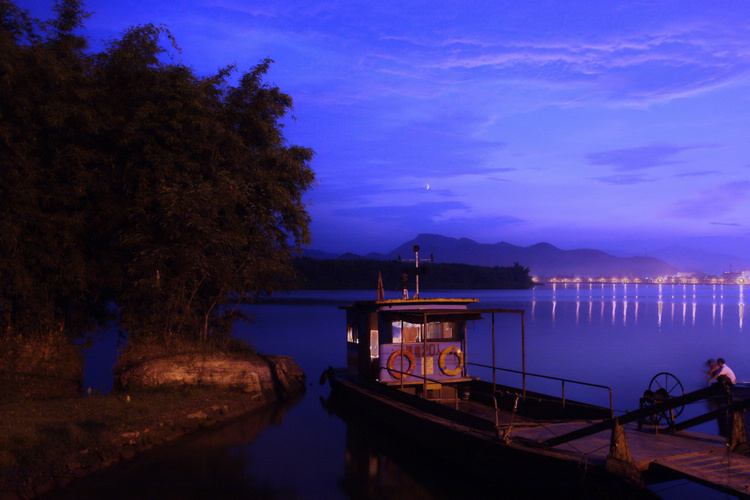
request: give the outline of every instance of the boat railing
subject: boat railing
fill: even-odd
[[[553,376],[537,374],[516,370],[469,362],[468,361],[467,365],[493,370],[493,385],[495,385],[494,380],[495,371],[500,371],[518,374],[524,376],[523,391],[523,397],[526,398],[526,385],[525,380],[526,376],[559,381],[561,384],[561,398],[563,409],[566,404],[566,383],[582,386],[586,386],[601,389],[608,391],[610,412],[613,418],[614,415],[612,389],[610,387],[598,384],[567,379]]]

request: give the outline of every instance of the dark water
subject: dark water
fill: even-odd
[[[440,464],[396,440],[391,432],[374,425],[355,411],[342,416],[327,401],[329,389],[318,385],[318,377],[325,368],[345,364],[345,316],[336,306],[374,297],[375,292],[303,292],[252,308],[256,323],[237,328],[237,335],[255,345],[262,352],[292,356],[308,375],[308,393],[293,407],[270,410],[161,448],[115,468],[82,480],[49,497],[56,498],[267,498],[271,499],[416,498],[472,498],[487,492],[481,486],[454,476]],[[750,347],[744,322],[744,290],[741,286],[671,285],[567,285],[524,291],[486,291],[466,293],[423,292],[424,297],[471,296],[480,298],[479,306],[525,309],[526,371],[611,386],[614,409],[619,413],[637,408],[639,399],[655,374],[666,371],[678,377],[687,392],[706,385],[702,367],[708,358],[724,357],[741,380],[750,380]],[[511,369],[521,369],[521,336],[518,316],[496,318],[496,363]],[[101,362],[89,364],[86,383],[97,390],[110,390],[112,345],[102,344],[88,356]],[[492,361],[489,321],[482,321],[470,326],[468,356],[478,364]],[[683,482],[653,486],[661,498],[728,498],[732,497]],[[609,405],[607,393],[566,386],[566,396]],[[497,498],[529,498],[536,490],[505,492]],[[529,390],[560,391],[556,384],[530,382]],[[709,422],[696,430],[716,434],[716,425]],[[706,410],[700,406],[685,408],[684,417]],[[485,377],[478,368],[471,374]],[[512,377],[504,382],[518,384]]]

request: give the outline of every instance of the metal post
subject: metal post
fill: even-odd
[[[419,251],[419,246],[414,244],[413,249],[415,253],[415,259],[402,259],[400,254],[398,258],[399,262],[405,261],[407,262],[414,261],[416,266],[416,291],[414,296],[414,300],[419,298],[419,261],[420,261],[418,253]],[[428,261],[433,262],[435,258],[431,255],[430,259],[423,259],[423,261]]]
[[[523,383],[523,391],[524,399],[526,396],[526,375],[525,352],[525,338],[524,315],[524,311],[521,311],[521,317],[522,323],[521,327],[522,335],[522,361]]]
[[[422,367],[423,375],[423,397],[427,400],[427,391],[426,362],[427,348],[426,350],[427,342],[426,338],[427,336],[427,313],[423,313],[422,335],[423,337]],[[418,292],[418,281],[417,283],[417,294]],[[416,364],[416,358],[415,361]]]
[[[495,359],[496,354],[495,349],[495,312],[491,313],[492,337],[492,367],[493,389],[493,396],[496,392],[496,357]]]
[[[402,318],[401,323],[401,343],[400,347],[401,351],[400,374],[401,375],[400,380],[400,387],[402,391],[404,387],[404,381],[405,375],[403,369],[403,364],[405,351],[404,350],[404,340],[405,336],[404,327],[404,322]]]
[[[414,248],[415,253],[416,273],[415,271],[416,279],[416,292],[414,297],[415,299],[419,298],[419,274],[418,270],[419,266],[419,255],[418,257],[419,246],[415,245]]]

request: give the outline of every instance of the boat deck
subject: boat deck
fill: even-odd
[[[667,479],[687,479],[734,495],[750,497],[750,457],[728,451],[726,441],[722,437],[688,431],[672,434],[663,429],[658,431],[648,424],[639,430],[635,422],[624,426],[630,453],[639,471],[652,473]],[[500,429],[509,433],[511,439],[540,443],[550,438],[562,435],[592,425],[598,421],[541,422],[521,417],[502,410],[497,413]],[[574,453],[579,456],[582,463],[604,463],[610,450],[611,430],[608,429],[558,445],[555,449]],[[473,401],[459,401],[459,409],[493,421],[496,414],[493,409]]]

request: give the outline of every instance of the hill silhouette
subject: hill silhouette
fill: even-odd
[[[499,266],[512,266],[517,263],[530,269],[530,276],[542,278],[556,276],[568,276],[584,278],[592,278],[616,276],[623,277],[639,277],[646,278],[677,274],[677,268],[659,259],[651,257],[618,257],[599,250],[587,249],[564,250],[544,242],[525,247],[503,242],[492,244],[482,244],[467,238],[454,238],[432,234],[420,234],[414,239],[403,244],[386,254],[372,253],[362,256],[347,254],[338,258],[350,259],[395,260],[400,256],[406,259],[414,258],[413,246],[418,245],[420,249],[420,258],[427,257],[431,254],[435,256],[435,262],[465,264],[490,267]]]

